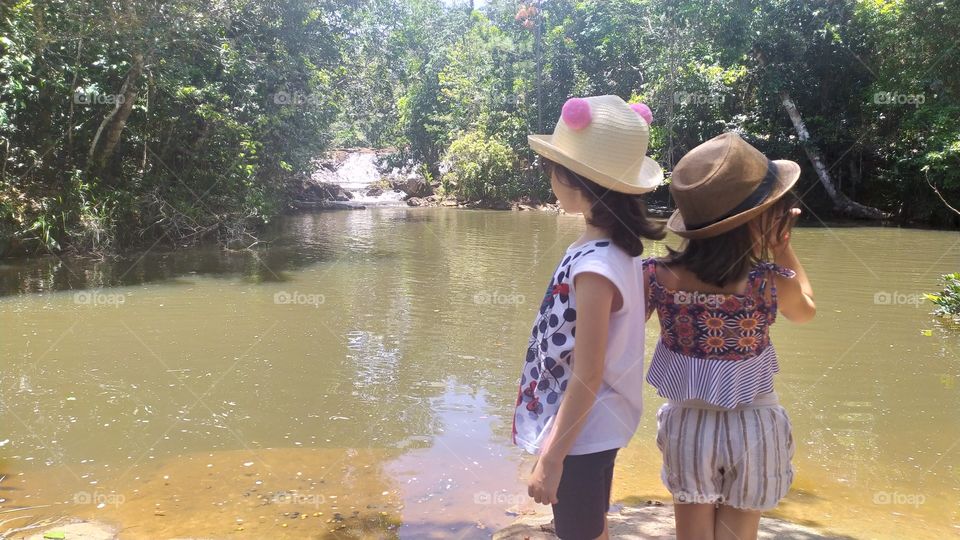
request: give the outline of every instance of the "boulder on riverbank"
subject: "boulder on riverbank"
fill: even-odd
[[[396,167],[385,173],[383,179],[386,184],[392,189],[403,192],[405,200],[416,197],[422,198],[430,196],[434,194],[439,185],[438,183],[430,184],[422,173],[422,167],[410,162],[401,167]]]
[[[611,538],[643,540],[665,540],[675,538],[673,506],[650,500],[647,505],[613,505],[608,518]],[[493,540],[553,540],[558,539],[553,530],[552,517],[549,511],[545,514],[525,515],[515,523],[495,533]],[[775,518],[763,517],[761,521],[758,538],[765,540],[784,539],[807,540],[843,540],[849,537],[827,535],[814,529]]]
[[[338,210],[342,209],[349,210],[359,210],[366,209],[365,205],[344,201],[321,200],[317,201],[293,201],[291,204],[292,208],[299,210]]]
[[[351,200],[352,196],[348,191],[344,190],[341,186],[334,184],[317,180],[312,179],[305,179],[302,186],[297,195],[297,200],[304,201],[334,201],[343,202]]]

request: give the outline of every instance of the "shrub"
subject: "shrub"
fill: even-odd
[[[472,131],[453,141],[447,150],[445,160],[450,168],[442,175],[441,182],[445,192],[454,195],[460,200],[493,202],[512,200],[519,195],[518,171],[516,167],[516,156],[513,150],[499,139],[488,137],[479,131]]]
[[[933,314],[945,317],[951,317],[956,320],[960,320],[960,273],[951,273],[943,276],[943,280],[945,284],[944,290],[938,294],[928,294],[925,296],[937,306]]]

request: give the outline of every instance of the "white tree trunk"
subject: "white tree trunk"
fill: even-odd
[[[138,82],[144,67],[144,59],[142,54],[134,53],[132,60],[131,67],[118,94],[116,96],[117,101],[113,110],[102,121],[95,135],[89,151],[89,158],[91,165],[95,168],[100,168],[110,159],[119,140],[138,94]]]
[[[810,135],[795,104],[787,91],[781,90],[779,94],[783,106],[790,118],[796,131],[802,147],[815,170],[821,183],[833,203],[836,210],[846,215],[853,217],[871,219],[882,219],[889,218],[890,214],[869,206],[863,205],[852,200],[836,188],[818,150],[810,141]]]

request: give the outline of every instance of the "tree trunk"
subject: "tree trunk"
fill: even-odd
[[[959,216],[960,216],[960,210],[952,206],[945,198],[934,184],[930,181],[928,171],[929,170],[925,170],[925,177],[926,181],[930,187],[946,207],[951,211]]]
[[[89,154],[90,162],[89,166],[95,169],[102,168],[111,157],[119,140],[138,94],[138,80],[142,74],[144,63],[143,55],[136,52],[133,56],[131,67],[117,97],[115,106],[111,113],[104,118],[99,127],[90,148]]]
[[[835,186],[824,163],[819,151],[810,141],[810,135],[795,104],[787,91],[781,90],[779,94],[783,106],[790,118],[798,135],[801,145],[814,168],[821,183],[833,203],[835,210],[847,216],[866,219],[885,219],[891,217],[890,214],[869,206],[864,205],[852,200],[848,197]]]

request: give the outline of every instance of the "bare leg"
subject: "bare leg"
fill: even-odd
[[[756,540],[761,512],[752,510],[743,510],[728,506],[721,505],[717,512],[715,531],[715,540]]]
[[[715,521],[716,509],[714,504],[687,504],[674,504],[677,540],[714,540]]]
[[[594,540],[609,540],[609,536],[608,523],[607,519],[605,516],[604,524],[604,528],[600,536],[599,536]]]

